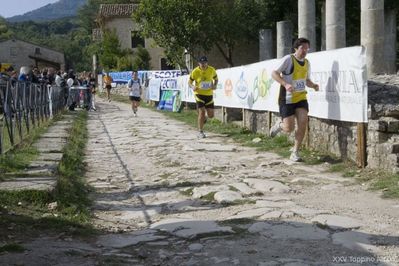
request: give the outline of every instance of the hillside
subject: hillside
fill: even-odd
[[[77,14],[77,10],[88,1],[86,0],[60,0],[52,4],[47,5],[32,11],[26,13],[22,15],[14,16],[7,19],[7,21],[12,22],[35,21],[44,21],[57,19],[61,18],[74,16]]]

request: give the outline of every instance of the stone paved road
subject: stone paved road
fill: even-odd
[[[299,163],[293,163],[272,153],[260,152],[253,148],[241,147],[224,135],[209,134],[207,139],[197,140],[195,130],[180,122],[168,119],[160,113],[141,108],[138,117],[134,117],[127,104],[99,102],[98,112],[90,112],[89,127],[90,137],[86,154],[86,161],[88,166],[87,181],[97,191],[91,195],[94,201],[93,213],[95,226],[110,233],[85,241],[69,240],[68,248],[79,251],[65,263],[92,265],[107,258],[105,265],[332,265],[399,265],[399,200],[382,200],[377,192],[368,192],[366,187],[336,173],[329,173],[326,166],[309,166]],[[48,253],[58,254],[58,262],[66,258],[59,240],[47,239],[31,245],[37,246],[46,242]]]

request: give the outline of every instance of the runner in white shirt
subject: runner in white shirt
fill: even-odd
[[[142,91],[140,80],[138,77],[138,75],[137,71],[133,71],[132,74],[132,79],[128,81],[129,94],[129,98],[132,104],[132,110],[134,114],[134,116],[137,116],[138,107],[139,107],[141,99]]]

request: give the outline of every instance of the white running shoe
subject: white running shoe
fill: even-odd
[[[290,156],[290,160],[294,162],[298,162],[302,160],[300,156],[299,155],[298,151],[293,151]]]
[[[270,132],[269,131],[270,137],[274,138],[272,137],[275,137],[280,131],[281,133],[282,129],[280,125],[281,122],[279,122],[277,123],[271,127]]]
[[[206,138],[206,136],[203,131],[200,131],[198,135],[198,137],[199,139]]]

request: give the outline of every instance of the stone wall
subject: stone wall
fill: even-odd
[[[369,101],[368,106],[368,116],[369,122],[366,127],[367,161],[368,168],[381,168],[393,172],[399,172],[399,77],[396,75],[386,76],[380,76],[372,77],[368,84],[368,97]],[[304,144],[313,149],[330,153],[335,155],[341,158],[356,161],[358,155],[357,140],[357,123],[345,122],[309,117],[309,130],[308,139],[304,139]],[[270,126],[280,119],[279,114],[260,111],[245,110],[243,125],[254,132],[268,135]],[[293,141],[293,133],[289,136]]]

